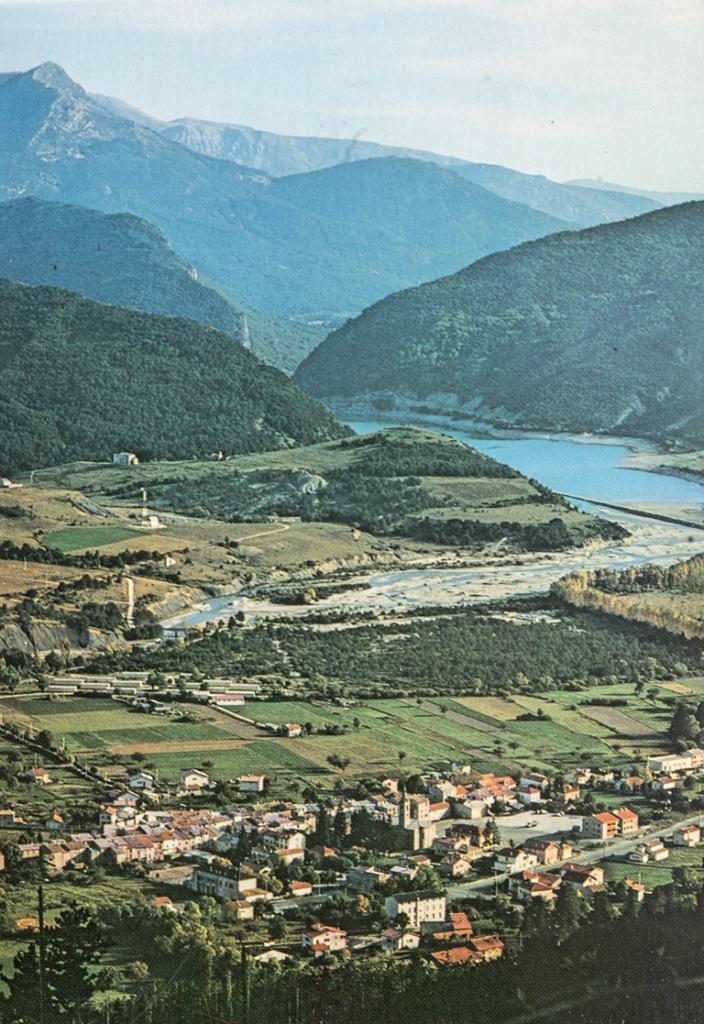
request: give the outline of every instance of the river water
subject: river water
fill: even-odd
[[[386,610],[432,604],[449,605],[546,592],[552,582],[572,570],[605,567],[616,569],[648,563],[666,565],[700,552],[704,547],[704,534],[699,530],[592,507],[599,515],[622,522],[632,534],[628,543],[562,553],[527,555],[518,559],[499,557],[469,566],[376,571],[366,574],[367,588],[335,595],[316,603],[316,608],[361,610],[371,608]],[[542,435],[487,437],[442,421],[424,419],[416,425],[444,432],[544,483],[556,491],[596,501],[660,507],[664,513],[680,514],[683,504],[701,509],[704,502],[704,486],[694,481],[630,468],[623,464],[632,451],[624,444],[595,439]],[[232,595],[213,599],[197,609],[164,622],[166,629],[198,626],[208,621],[226,618],[240,610],[249,617],[306,615],[310,606],[284,606],[244,595]],[[388,422],[359,421],[348,424],[361,434],[394,425]]]

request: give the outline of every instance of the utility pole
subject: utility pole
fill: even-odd
[[[127,603],[126,620],[128,628],[134,628],[134,618],[135,596],[134,578],[130,576],[126,576],[125,581],[127,597]]]
[[[250,1016],[250,998],[249,977],[247,951],[246,943],[242,943],[241,952],[242,975],[243,997],[243,1024],[249,1024]]]
[[[39,1024],[47,1024],[46,1011],[46,979],[45,975],[46,941],[44,906],[44,853],[40,845],[39,868],[40,874],[38,890],[39,949]]]

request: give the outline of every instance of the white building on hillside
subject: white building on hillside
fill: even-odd
[[[423,890],[414,892],[397,893],[387,897],[385,901],[385,910],[391,920],[395,921],[400,914],[405,914],[408,920],[406,925],[412,929],[418,929],[423,922],[445,921],[446,917],[446,895],[432,890]]]
[[[117,465],[130,466],[139,464],[139,459],[135,453],[125,451],[121,452],[113,453],[112,460],[113,464]]]

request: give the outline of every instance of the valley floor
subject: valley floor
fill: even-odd
[[[355,582],[364,581],[369,586],[322,597],[314,606],[320,610],[385,611],[422,606],[472,604],[511,597],[545,593],[556,580],[573,571],[600,567],[617,569],[644,564],[669,565],[698,553],[704,544],[702,533],[684,527],[622,514],[610,516],[626,527],[631,535],[626,543],[596,544],[588,548],[549,554],[543,553],[489,557],[469,563],[459,554],[453,567],[451,558],[435,564],[378,571],[363,570],[353,577]],[[310,604],[279,604],[247,591],[207,601],[196,609],[166,619],[162,624],[168,630],[201,626],[208,622],[225,621],[238,610],[253,618],[264,616],[295,617],[311,613]]]

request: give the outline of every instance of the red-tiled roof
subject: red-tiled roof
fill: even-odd
[[[473,937],[470,941],[471,948],[478,952],[485,953],[494,950],[504,948],[504,943],[497,935],[482,935]]]
[[[482,958],[481,954],[466,947],[459,946],[444,950],[435,951],[431,955],[433,959],[440,963],[451,964],[461,964],[471,962],[479,962]]]
[[[452,921],[455,931],[466,930],[472,931],[472,926],[466,913],[464,912],[451,912],[448,918]]]
[[[346,936],[347,932],[342,929],[320,923],[314,923],[309,928],[305,934],[314,939],[318,935],[328,935],[333,934],[342,936]]]

